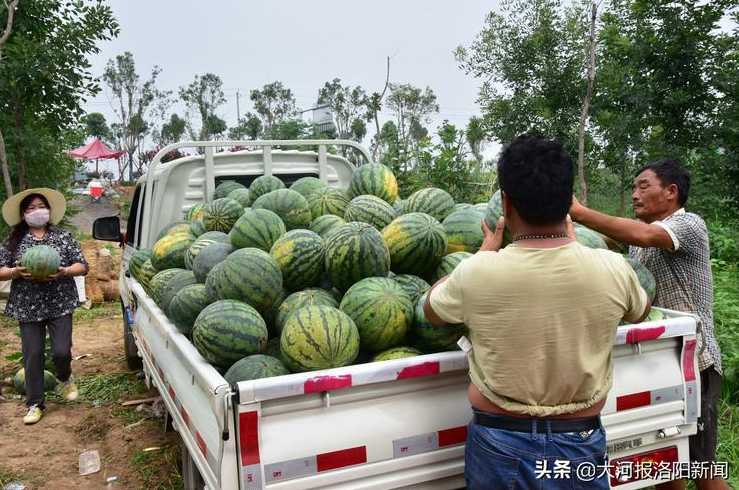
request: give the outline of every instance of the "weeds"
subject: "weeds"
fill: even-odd
[[[142,481],[144,488],[155,490],[178,490],[184,488],[181,474],[180,473],[180,448],[176,445],[162,447],[160,450],[148,451],[137,451],[131,459],[131,465]]]
[[[135,374],[129,373],[110,373],[106,374],[91,375],[79,378],[77,381],[81,400],[98,404],[103,404],[115,402],[125,397],[146,392],[147,390],[144,384],[136,378]]]

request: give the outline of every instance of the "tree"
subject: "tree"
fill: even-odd
[[[187,122],[178,115],[173,113],[170,117],[169,121],[163,124],[158,136],[158,145],[165,146],[180,141],[185,133]]]
[[[466,140],[472,153],[479,165],[482,165],[483,161],[482,153],[486,137],[482,119],[476,116],[472,116],[469,121],[465,133]]]
[[[141,148],[144,137],[150,126],[148,122],[148,112],[156,100],[169,96],[168,92],[164,92],[157,89],[156,82],[161,70],[158,66],[154,66],[149,79],[142,83],[136,69],[133,54],[129,52],[125,52],[114,59],[109,60],[103,74],[103,79],[111,90],[115,104],[113,108],[118,120],[112,127],[114,137],[118,140],[118,146],[127,153],[125,166],[120,168],[121,178],[126,167],[129,171],[129,180],[133,178],[134,157]],[[143,163],[139,162],[139,168]]]
[[[18,4],[18,0],[12,0],[10,4],[5,3],[6,10],[3,12],[6,18],[5,26],[2,32],[0,30],[0,66],[2,66],[2,48],[9,38],[12,31],[13,23],[15,14]],[[2,170],[6,193],[6,196],[11,196],[13,193],[13,188],[7,158],[4,138],[0,127],[0,166]]]
[[[239,121],[238,124],[229,131],[229,138],[234,139],[244,139],[245,137],[254,140],[259,138],[262,133],[263,127],[260,118],[255,114],[251,112],[247,112]]]
[[[461,68],[482,81],[478,101],[481,107],[484,126],[489,134],[500,142],[509,142],[520,134],[528,132],[543,134],[560,140],[573,155],[576,148],[577,123],[581,110],[582,96],[585,92],[584,62],[586,18],[581,4],[577,3],[562,8],[557,0],[503,0],[499,13],[493,11],[487,16],[484,27],[469,47],[458,47],[454,53]]]
[[[408,84],[390,84],[390,92],[387,102],[388,108],[393,112],[398,133],[399,154],[402,168],[407,169],[408,164],[412,159],[414,151],[419,143],[428,133],[423,124],[429,123],[431,114],[439,112],[436,96],[428,86],[423,90]]]
[[[353,139],[360,134],[362,138],[366,132],[366,126],[363,120],[367,96],[365,90],[359,86],[352,87],[342,85],[340,78],[336,78],[326,84],[319,90],[317,104],[327,104],[332,112],[335,120],[337,137],[341,139]]]
[[[193,82],[186,87],[181,87],[179,91],[179,95],[182,100],[190,110],[194,110],[200,117],[200,123],[199,140],[208,140],[215,136],[225,132],[227,130],[225,121],[216,115],[215,111],[226,101],[222,87],[222,81],[220,77],[212,73],[207,73],[202,76],[196,75]]]
[[[253,101],[255,110],[262,119],[263,126],[265,131],[270,131],[273,125],[291,117],[296,113],[296,104],[294,96],[292,92],[289,88],[284,87],[280,81],[276,81],[269,84],[264,85],[261,90],[255,89],[250,92],[250,99]]]
[[[84,134],[75,130],[83,111],[81,105],[85,98],[95,95],[99,90],[99,85],[90,72],[89,56],[99,52],[98,42],[108,40],[117,35],[118,27],[110,8],[99,2],[73,4],[57,0],[24,0],[14,12],[11,33],[8,29],[10,18],[8,8],[0,9],[0,25],[5,26],[2,35],[6,40],[2,47],[2,56],[0,72],[0,127],[11,129],[3,134],[10,178],[16,178],[19,190],[32,185],[58,186],[70,181],[75,163],[64,154],[71,144],[80,144]],[[6,179],[5,192],[13,192]]]
[[[87,135],[102,139],[104,140],[109,138],[111,134],[104,115],[98,112],[85,114],[81,121],[85,128]]]

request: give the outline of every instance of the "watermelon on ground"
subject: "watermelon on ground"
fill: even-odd
[[[398,217],[383,230],[382,235],[390,253],[392,270],[397,273],[408,273],[421,276],[425,275],[428,271],[433,271],[447,250],[447,239],[443,226],[434,218],[429,215],[421,213],[410,213]]]
[[[199,283],[204,283],[208,274],[215,266],[223,261],[231,253],[236,249],[229,243],[216,242],[208,245],[201,250],[193,261],[192,270],[196,278]]]
[[[312,219],[314,220],[322,216],[329,214],[344,217],[346,209],[349,204],[349,199],[345,191],[334,188],[323,188],[312,193],[306,198],[311,212]]]
[[[267,252],[254,248],[244,248],[232,252],[221,264],[220,272],[215,279],[214,286],[218,299],[230,299],[242,301],[252,306],[260,312],[267,313],[278,298],[283,287],[282,275],[278,264]]]
[[[55,248],[47,245],[36,245],[27,249],[23,254],[20,261],[20,265],[26,269],[26,272],[30,273],[32,278],[37,279],[45,279],[51,275],[58,273],[61,262],[61,257]]]
[[[327,306],[308,306],[298,310],[287,319],[282,332],[280,345],[282,354],[287,367],[294,372],[310,371],[345,366],[355,361],[359,351],[359,333],[352,319],[339,309]]]
[[[252,205],[253,209],[267,209],[278,215],[284,223],[287,231],[300,228],[307,228],[312,220],[308,203],[302,195],[295,191],[288,189],[280,189],[268,193],[261,196],[254,201]]]
[[[310,288],[305,290],[290,294],[282,303],[278,309],[275,323],[276,331],[279,335],[284,328],[285,323],[289,317],[298,310],[307,306],[317,305],[330,306],[335,308],[339,308],[339,303],[328,291],[318,288]]]
[[[450,275],[455,268],[464,260],[472,256],[473,254],[466,252],[456,252],[445,256],[444,256],[434,272],[431,276],[431,284],[433,284],[443,277]]]
[[[202,220],[207,231],[219,231],[228,233],[244,211],[243,207],[235,200],[228,198],[221,198],[213,201],[207,205],[204,210],[204,214]]]
[[[225,374],[224,377],[229,384],[234,384],[239,382],[284,375],[290,373],[289,371],[278,358],[262,354],[255,354],[246,357],[238,361],[231,366]]]
[[[363,279],[355,284],[345,293],[339,308],[354,320],[359,332],[362,351],[379,352],[398,345],[402,343],[413,322],[414,306],[403,288],[395,281],[388,278],[371,277]]]
[[[467,252],[474,253],[478,251],[483,241],[484,237],[482,229],[482,217],[480,213],[471,207],[453,212],[442,222],[448,240],[447,253],[462,252]]]
[[[249,187],[251,204],[252,203],[261,196],[278,189],[284,189],[285,187],[284,183],[278,177],[264,175],[255,179]]]
[[[325,243],[325,265],[328,276],[333,286],[341,290],[345,290],[363,278],[376,276],[381,277],[386,277],[390,266],[390,254],[381,234],[373,227],[365,223],[352,222],[341,226],[331,233]]]
[[[310,228],[310,230],[320,235],[324,239],[326,239],[329,233],[347,222],[339,216],[329,214],[318,217],[312,221]]]
[[[374,356],[373,361],[374,362],[398,359],[418,356],[424,354],[420,351],[412,347],[402,346],[389,349],[379,353]]]
[[[266,347],[268,332],[264,321],[256,310],[243,302],[232,300],[222,300],[211,304],[204,308],[195,321],[192,333],[193,344],[204,358],[210,363],[223,368],[228,368],[241,359],[246,356],[259,353]]]
[[[286,232],[286,228],[281,218],[273,212],[267,209],[255,209],[249,208],[244,211],[229,233],[230,242],[236,248],[258,248],[268,253],[274,242]]]
[[[457,342],[462,336],[466,335],[467,328],[464,324],[438,326],[432,325],[426,318],[423,309],[426,299],[426,295],[422,295],[419,299],[416,305],[415,312],[415,321],[410,336],[414,346],[424,352],[429,353],[445,351],[457,350]]]
[[[319,284],[324,274],[325,255],[323,241],[319,235],[311,231],[303,229],[296,229],[288,232],[277,240],[271,248],[270,253],[277,263],[282,273],[284,288],[289,291],[296,291]]]
[[[354,172],[350,186],[349,191],[352,198],[361,195],[371,194],[378,197],[389,203],[394,203],[398,197],[398,186],[396,178],[391,169],[381,164],[366,164],[361,166]]]
[[[293,183],[290,187],[290,189],[295,191],[307,198],[311,194],[316,191],[321,190],[327,188],[327,184],[315,177],[302,177]]]
[[[13,385],[16,392],[22,395],[26,395],[25,382],[25,371],[23,367],[13,376]],[[44,391],[46,392],[54,390],[58,383],[58,381],[54,374],[47,370],[44,370]]]
[[[408,199],[406,205],[406,212],[411,213],[424,213],[429,215],[441,222],[453,211],[455,204],[454,200],[451,195],[442,189],[432,187],[419,190],[412,194]]]
[[[204,284],[193,284],[184,287],[176,293],[170,302],[167,311],[167,316],[183,334],[190,337],[194,323],[197,317],[200,313],[210,302]]]
[[[385,201],[375,196],[369,195],[361,195],[352,199],[347,207],[343,218],[348,222],[354,221],[367,223],[375,227],[376,229],[381,230],[396,218],[396,213],[392,206]]]

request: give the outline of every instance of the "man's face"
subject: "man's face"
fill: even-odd
[[[635,215],[637,218],[648,223],[662,218],[672,213],[679,207],[678,202],[678,190],[675,184],[664,186],[653,170],[649,169],[644,171],[636,177],[633,184],[632,199],[632,204]]]

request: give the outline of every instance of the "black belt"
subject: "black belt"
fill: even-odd
[[[473,419],[474,423],[487,427],[518,432],[530,432],[547,433],[547,424],[549,424],[549,429],[552,433],[575,432],[584,432],[597,429],[601,427],[600,417],[596,416],[584,418],[560,419],[520,418],[497,414],[491,414],[475,411]]]

